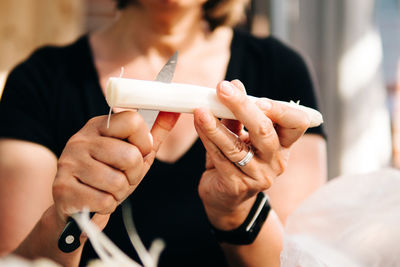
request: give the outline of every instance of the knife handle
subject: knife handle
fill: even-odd
[[[66,225],[58,240],[58,248],[62,251],[66,253],[69,253],[75,251],[80,245],[80,236],[82,232],[75,220],[71,217],[69,217]],[[92,218],[94,214],[96,213],[92,212],[90,214],[90,218]]]

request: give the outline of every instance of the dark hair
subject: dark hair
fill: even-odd
[[[213,30],[219,26],[224,26],[222,25],[231,26],[235,26],[244,16],[244,11],[248,0],[207,0],[203,6],[204,16],[209,25],[211,30]],[[116,5],[118,9],[124,9],[128,5],[135,2],[135,0],[115,0],[117,5]]]

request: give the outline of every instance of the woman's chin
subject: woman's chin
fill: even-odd
[[[169,8],[185,7],[198,5],[201,4],[202,4],[206,1],[202,0],[139,0],[144,4],[150,4],[158,7]]]

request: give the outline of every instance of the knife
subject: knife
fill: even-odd
[[[75,221],[69,216],[67,223],[58,240],[58,248],[65,253],[69,253],[75,251],[80,245],[80,240],[81,230]],[[178,57],[178,52],[176,51],[169,59],[166,64],[162,67],[155,80],[160,82],[169,83],[171,82],[174,75],[175,70]],[[145,119],[147,126],[151,129],[155,121],[159,111],[151,110],[138,110],[139,114]],[[96,213],[92,212],[90,214],[90,219]]]
[[[178,56],[178,51],[176,51],[167,62],[163,67],[156,77],[155,81],[166,83],[171,83],[176,67],[177,60]],[[146,110],[142,109],[138,111],[142,116],[145,120],[148,127],[151,129],[159,112],[160,111],[152,110]]]

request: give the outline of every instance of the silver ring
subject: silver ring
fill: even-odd
[[[239,167],[243,167],[247,165],[253,157],[254,155],[254,153],[251,147],[249,147],[249,151],[248,152],[244,157],[243,159],[238,162],[234,163]]]

